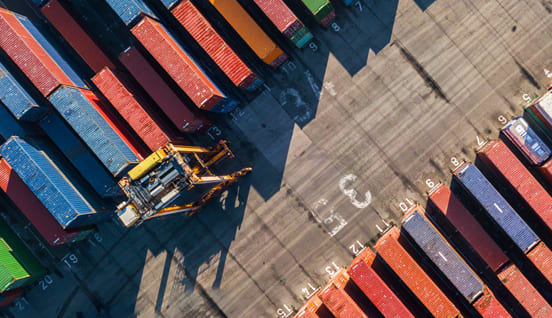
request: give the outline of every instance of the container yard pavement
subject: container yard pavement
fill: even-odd
[[[8,317],[97,317],[163,317],[289,317],[314,293],[366,246],[371,246],[387,227],[399,223],[403,213],[415,202],[425,203],[426,191],[439,181],[449,183],[455,162],[475,158],[474,148],[484,140],[496,138],[503,119],[522,114],[524,105],[551,85],[547,70],[552,69],[552,22],[549,4],[535,0],[385,0],[362,0],[348,8],[336,3],[338,19],[326,29],[319,27],[312,17],[299,16],[316,37],[313,45],[302,50],[293,49],[290,42],[281,46],[293,58],[276,73],[261,67],[260,74],[268,83],[264,91],[249,103],[227,116],[221,115],[204,139],[229,139],[236,156],[235,167],[251,165],[254,172],[194,217],[177,216],[151,221],[136,229],[127,230],[114,222],[100,224],[98,234],[83,242],[55,248],[39,249],[51,272],[9,309]]]

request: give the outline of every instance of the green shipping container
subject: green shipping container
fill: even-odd
[[[29,285],[36,281],[45,273],[45,269],[4,221],[0,218],[0,292],[15,288]]]
[[[331,12],[334,10],[334,9],[331,3],[327,0],[301,0],[308,9],[316,18],[319,22],[324,18]]]
[[[530,126],[533,126],[533,124],[537,124],[535,125],[537,126],[539,131],[546,135],[547,140],[552,140],[552,133],[548,128],[535,113],[533,109],[530,107],[526,107],[525,111],[528,116],[524,116],[527,121],[529,122]]]

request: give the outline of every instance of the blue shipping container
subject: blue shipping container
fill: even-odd
[[[483,293],[484,287],[483,283],[445,239],[420,211],[421,207],[417,206],[407,214],[403,220],[402,227],[423,251],[464,297],[469,302],[473,302],[479,295]]]
[[[139,162],[139,158],[101,115],[79,89],[68,86],[61,86],[48,98],[52,104],[66,121],[96,155],[107,169],[114,176],[120,176],[126,172]]]
[[[175,4],[179,2],[179,0],[161,0],[162,4],[168,9],[171,9]]]
[[[12,167],[17,174],[44,205],[63,228],[70,228],[93,224],[112,216],[113,211],[104,211],[101,203],[94,200],[89,200],[82,195],[68,177],[62,173],[59,169],[47,155],[26,141],[18,137],[12,137],[0,147],[0,153]]]
[[[122,195],[122,190],[116,183],[112,176],[84,143],[56,112],[49,112],[39,123],[40,126],[54,143],[98,194],[103,197],[109,197]]]
[[[105,0],[108,4],[123,21],[126,25],[130,25],[134,21],[143,14],[145,14],[149,16],[157,19],[156,15],[153,12],[142,0]]]
[[[33,37],[42,47],[48,54],[71,80],[75,86],[83,88],[88,88],[84,82],[81,77],[76,74],[76,73],[67,62],[50,43],[34,25],[27,17],[14,13],[15,16],[18,20]]]
[[[454,176],[473,198],[478,201],[488,214],[506,233],[525,254],[536,244],[541,240],[539,238],[521,218],[478,169],[476,166],[470,163],[466,163],[454,172]]]
[[[20,120],[31,121],[36,121],[47,112],[47,108],[39,105],[28,93],[23,87],[5,67],[4,65],[0,63],[0,99],[16,119]]]
[[[535,165],[539,165],[546,161],[551,156],[552,152],[548,146],[543,141],[528,124],[526,120],[522,117],[518,117],[509,122],[502,130],[505,135],[523,154],[529,161]]]

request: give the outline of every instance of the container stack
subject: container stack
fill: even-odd
[[[312,34],[282,0],[254,0],[256,4],[277,28],[281,33],[295,44],[299,48],[303,48],[307,43],[313,39],[313,35]]]
[[[552,313],[552,308],[514,264],[510,261],[508,257],[491,238],[450,190],[445,184],[440,184],[430,192],[428,202],[428,215],[433,223],[437,226],[442,234],[449,237],[449,242],[453,231],[458,231],[490,268],[496,273],[498,278],[532,317],[546,317]],[[470,260],[470,253],[463,253],[464,258]],[[443,230],[449,227],[452,224],[452,231]],[[456,249],[462,252],[462,249]]]
[[[301,0],[304,5],[320,24],[324,27],[331,23],[336,17],[335,9],[329,0]]]
[[[281,50],[278,46],[259,26],[236,0],[209,0],[210,2],[254,52],[261,60],[272,67],[277,68],[281,65],[288,59],[288,55]]]

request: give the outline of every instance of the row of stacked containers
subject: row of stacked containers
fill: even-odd
[[[515,118],[502,127],[500,139],[490,141],[477,150],[475,163],[465,162],[453,170],[452,189],[441,182],[429,192],[426,210],[420,205],[413,206],[403,217],[400,228],[393,227],[379,238],[374,247],[376,254],[369,247],[355,258],[351,265],[337,274],[298,311],[295,317],[405,317],[420,316],[451,317],[479,315],[483,317],[515,317],[519,316],[550,317],[552,312],[548,290],[552,284],[552,252],[545,242],[552,231],[552,197],[549,192],[552,188],[550,165],[552,151],[543,138],[548,135],[552,136],[552,91],[548,91],[531,103],[525,112],[532,125],[522,117]]]
[[[118,15],[128,32],[129,40],[120,42],[117,36],[98,35],[88,18],[97,23],[104,18],[92,9],[89,17],[80,16],[74,9],[90,5],[66,0],[33,1],[49,26],[44,34],[27,17],[0,8],[0,176],[1,199],[3,207],[17,212],[19,221],[30,222],[46,243],[53,246],[79,241],[95,230],[94,224],[111,218],[122,192],[116,181],[149,154],[169,143],[190,144],[187,133],[204,133],[212,123],[204,111],[227,113],[238,105],[238,100],[230,94],[232,90],[219,85],[180,41],[179,31],[187,33],[215,64],[237,89],[250,92],[259,91],[264,82],[238,54],[235,48],[224,39],[201,10],[190,1],[162,0],[161,4],[181,26],[176,34],[162,23],[155,13],[141,0],[106,0],[106,5]],[[22,287],[31,285],[45,273],[45,269],[4,221],[0,217],[0,306],[7,305],[24,292]],[[275,69],[290,58],[260,27],[236,0],[209,0],[211,4],[261,60]],[[300,49],[314,37],[282,0],[254,0],[256,4],[281,33]],[[334,19],[336,13],[328,0],[303,0],[303,4],[324,27]],[[64,50],[70,47],[76,54],[77,60]],[[121,44],[127,48],[119,51],[111,49]],[[108,31],[110,21],[101,26]]]

